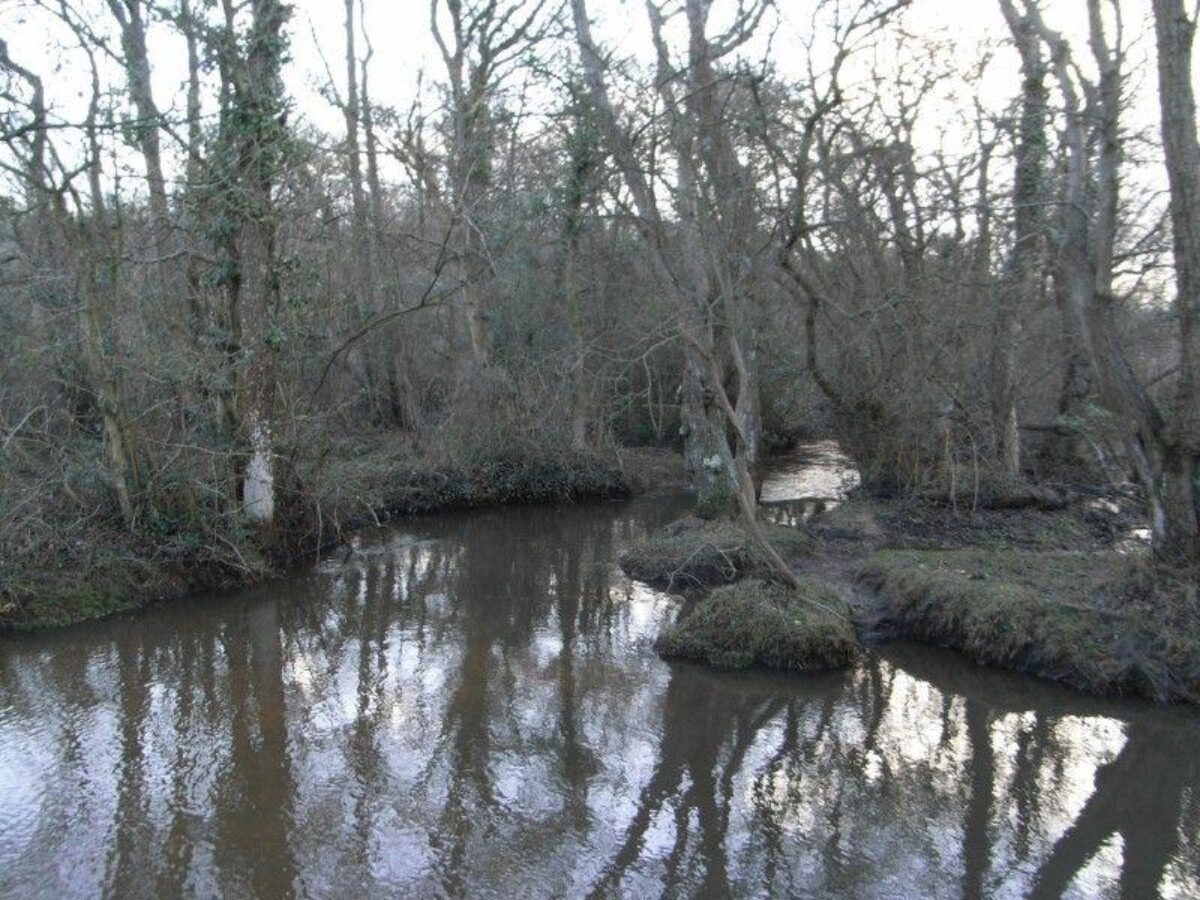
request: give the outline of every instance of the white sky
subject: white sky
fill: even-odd
[[[441,61],[429,27],[429,0],[366,0],[366,27],[375,50],[371,70],[372,100],[406,110],[417,92],[418,73],[424,70],[426,94],[442,74]],[[69,32],[30,0],[0,0],[0,28],[15,59],[43,76],[51,108],[61,119],[79,121],[87,102],[90,89],[86,68]],[[291,28],[293,61],[285,77],[300,118],[336,135],[343,127],[340,114],[318,95],[317,87],[327,79],[322,52],[341,90],[344,77],[342,0],[293,0],[294,14]],[[984,45],[1000,41],[1006,33],[996,0],[915,0],[904,19],[909,34],[955,45],[959,71],[966,72],[974,66]],[[1157,103],[1153,88],[1153,47],[1146,17],[1149,3],[1125,0],[1134,100],[1127,122],[1138,129],[1156,122]],[[651,57],[642,0],[589,0],[599,39],[626,55],[645,62]],[[166,24],[153,25],[150,44],[156,99],[163,110],[182,113],[186,58],[183,41]],[[816,0],[777,0],[773,56],[781,71],[799,76],[803,68],[804,42]],[[1013,98],[1019,87],[1016,52],[1006,46],[998,50],[979,90],[986,108],[998,112]],[[1078,60],[1086,62],[1084,0],[1046,0],[1049,22],[1072,38]],[[71,0],[108,30],[109,16],[103,0]],[[930,142],[949,117],[936,109],[927,125]],[[732,0],[716,0],[715,20],[733,8]],[[124,88],[119,72],[109,72],[111,86]],[[437,106],[432,94],[425,103],[427,111]],[[960,96],[959,105],[970,108],[970,97]]]

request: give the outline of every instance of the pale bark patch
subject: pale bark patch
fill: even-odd
[[[245,471],[243,494],[245,511],[250,519],[261,524],[269,524],[273,519],[275,504],[275,497],[271,450],[271,442],[269,425],[256,420],[250,426],[250,439],[252,454]]]

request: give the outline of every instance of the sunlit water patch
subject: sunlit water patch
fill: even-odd
[[[760,500],[764,507],[767,519],[777,524],[797,526],[817,515],[839,505],[860,482],[860,475],[851,459],[844,454],[834,441],[818,441],[799,445],[789,453],[773,460],[762,488]]]

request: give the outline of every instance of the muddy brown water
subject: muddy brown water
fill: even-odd
[[[0,640],[0,897],[636,897],[1200,897],[1200,719],[1195,710],[1089,699],[1020,676],[974,667],[948,652],[903,643],[886,646],[852,671],[811,676],[717,672],[658,660],[651,638],[677,612],[676,600],[625,579],[613,563],[619,547],[687,510],[688,498],[665,494],[628,501],[486,511],[415,519],[356,540],[357,550],[251,591],[160,606],[135,616],[49,634]],[[824,465],[818,452],[795,460],[772,483],[804,481],[796,466]]]

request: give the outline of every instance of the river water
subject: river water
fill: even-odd
[[[139,615],[50,634],[0,638],[0,897],[585,897],[849,897],[1200,896],[1200,718],[1194,710],[1092,700],[1014,675],[973,667],[947,651],[891,644],[851,671],[812,676],[720,672],[659,661],[651,639],[678,609],[675,599],[626,580],[613,563],[619,548],[688,509],[687,497],[665,495],[628,501],[496,510],[418,518],[356,540],[356,552],[253,590],[159,606]],[[808,477],[792,468],[768,485],[772,499]]]

